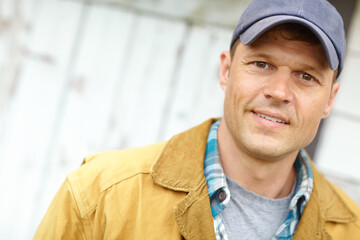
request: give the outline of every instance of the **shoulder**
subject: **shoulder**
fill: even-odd
[[[78,171],[85,171],[81,169],[88,169],[86,168],[103,171],[107,170],[112,171],[108,167],[116,168],[117,167],[122,169],[125,165],[128,167],[137,167],[141,166],[146,167],[150,164],[152,164],[154,160],[162,150],[166,144],[166,141],[157,143],[137,148],[121,150],[107,151],[85,157],[82,166]],[[119,174],[119,172],[116,173]]]
[[[320,173],[313,167],[314,174],[316,177],[316,179],[314,175],[314,188],[316,184],[317,192],[319,195],[320,202],[324,210],[324,215],[328,221],[332,222],[333,224],[338,223],[351,223],[354,228],[360,234],[360,208],[359,204],[352,199],[342,190],[337,186],[329,181]]]
[[[337,200],[341,201],[344,205],[348,207],[360,218],[360,206],[352,199],[341,189],[336,185],[331,182],[321,173],[315,168],[312,169],[316,171],[317,179],[315,182],[321,190],[319,192],[328,197],[330,196],[334,197],[329,199],[332,201]]]
[[[342,190],[337,186],[330,182],[327,183],[331,186],[331,187],[333,191],[343,202],[355,215],[357,219],[357,221],[356,221],[359,228],[360,230],[360,207],[358,203],[357,203],[351,198]]]
[[[73,172],[67,175],[67,179],[71,188],[75,200],[79,208],[81,217],[83,216],[96,206],[98,200],[102,193],[113,186],[118,184],[130,178],[133,178],[140,175],[150,175],[151,166],[153,165],[167,142],[162,142],[138,148],[115,151],[109,151],[89,156],[85,158],[81,167]]]
[[[357,239],[360,235],[360,206],[343,191],[337,186],[330,182],[328,182],[333,194],[332,199],[333,203],[329,207],[326,215],[328,220],[326,226],[329,233],[335,239]]]

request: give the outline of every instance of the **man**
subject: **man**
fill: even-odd
[[[82,167],[69,175],[57,194],[36,233],[35,239],[229,239],[360,239],[360,207],[319,173],[303,149],[313,140],[321,120],[329,115],[340,85],[336,80],[343,68],[345,41],[342,19],[336,10],[326,0],[254,0],[244,12],[235,30],[231,43],[231,51],[222,52],[219,78],[221,87],[225,91],[224,112],[222,120],[210,120],[167,141],[136,149],[103,153],[86,158]]]

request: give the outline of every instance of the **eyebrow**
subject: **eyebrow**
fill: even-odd
[[[269,59],[269,60],[274,62],[276,60],[271,54],[263,53],[256,53],[246,54],[245,52],[244,57],[247,58],[260,58]],[[297,61],[296,66],[296,68],[301,69],[307,70],[314,71],[318,72],[318,70],[310,64],[302,63],[298,63]],[[327,66],[323,63],[320,63],[320,65],[323,69],[324,68]]]

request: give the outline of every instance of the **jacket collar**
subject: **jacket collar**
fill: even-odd
[[[151,169],[151,175],[156,183],[166,188],[187,193],[183,199],[175,205],[174,212],[176,222],[180,232],[185,239],[215,239],[213,220],[211,213],[210,204],[204,173],[204,158],[207,141],[206,140],[211,126],[215,119],[210,119],[202,124],[171,138],[166,145]]]
[[[190,192],[198,188],[201,184],[205,182],[204,171],[204,159],[207,141],[206,140],[211,126],[215,119],[210,119],[205,122],[180,134],[176,135],[169,140],[157,160],[152,167],[151,173],[156,183],[162,186],[178,191]]]

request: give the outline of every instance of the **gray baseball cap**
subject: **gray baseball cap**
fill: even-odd
[[[307,27],[318,37],[323,47],[331,69],[335,71],[338,67],[338,77],[343,68],[344,58],[346,48],[346,44],[344,26],[342,18],[334,6],[333,6],[326,0],[253,0],[243,13],[234,31],[230,47],[230,49],[239,37],[243,45],[251,44],[258,37],[269,29],[277,25],[284,23],[296,23],[301,24]]]

